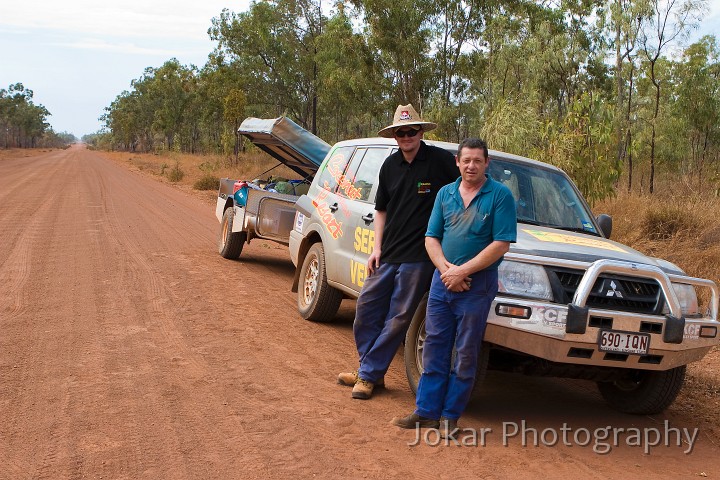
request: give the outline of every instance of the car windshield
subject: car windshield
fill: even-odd
[[[534,225],[544,226],[599,235],[592,219],[592,215],[574,187],[565,175],[555,171],[528,165],[516,163],[502,159],[492,158],[487,171],[491,177],[507,186],[514,195],[516,202],[518,222]]]

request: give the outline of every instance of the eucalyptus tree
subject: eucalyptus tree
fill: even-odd
[[[633,110],[633,96],[636,68],[637,49],[639,34],[644,23],[652,13],[648,0],[613,0],[608,7],[608,26],[612,40],[610,45],[614,46],[615,62],[614,76],[615,82],[615,118],[616,156],[616,168],[620,168],[623,163],[627,162],[628,191],[632,190],[633,176],[633,131],[631,117]]]
[[[158,68],[147,69],[144,79],[147,85],[148,91],[155,105],[153,120],[153,130],[162,134],[168,149],[173,150],[175,137],[182,128],[185,122],[192,122],[195,117],[187,108],[191,101],[191,97],[195,90],[195,68],[181,65],[177,59],[172,58]]]
[[[0,143],[4,148],[13,147],[27,148],[37,146],[38,142],[46,132],[50,131],[50,127],[46,120],[50,113],[44,106],[34,104],[32,100],[34,95],[33,91],[27,88],[21,83],[10,84],[7,89],[0,89]]]
[[[321,33],[325,19],[320,4],[310,0],[260,0],[251,4],[248,12],[235,13],[224,8],[220,16],[212,19],[212,25],[208,32],[211,38],[218,42],[214,54],[227,60],[240,74],[248,96],[248,108],[257,114],[274,116],[286,113],[316,133],[318,83],[317,40]]]
[[[438,13],[441,2],[419,2],[411,0],[352,0],[353,4],[361,11],[365,24],[369,46],[375,53],[375,60],[384,76],[383,84],[388,88],[385,98],[386,119],[391,116],[396,105],[412,102],[422,115],[427,99],[436,86],[428,59],[433,39],[432,22]]]
[[[200,116],[204,144],[204,148],[208,151],[228,154],[233,151],[237,133],[235,126],[235,120],[229,120],[225,112],[226,99],[234,89],[245,93],[245,100],[242,114],[246,115],[247,97],[246,88],[238,71],[224,61],[222,57],[212,54],[208,61],[198,74],[198,101],[201,105]]]
[[[670,45],[685,34],[699,21],[699,15],[706,10],[707,0],[649,0],[652,12],[646,28],[641,29],[640,38],[643,52],[647,61],[649,76],[654,88],[654,103],[651,121],[649,192],[653,194],[654,188],[656,153],[656,141],[661,101],[661,87],[669,80],[658,75],[658,62]]]
[[[380,127],[377,119],[386,114],[382,95],[389,90],[389,85],[384,79],[382,70],[363,32],[356,30],[353,25],[353,13],[343,5],[339,4],[336,11],[330,15],[318,40],[319,96],[321,111],[319,130],[330,141],[337,141],[344,138],[369,136],[374,135]]]
[[[676,66],[676,101],[673,116],[685,119],[687,130],[683,132],[687,143],[687,155],[682,156],[683,170],[693,172],[697,177],[698,185],[702,186],[708,161],[720,159],[720,50],[715,36],[705,36],[684,50],[681,61]]]

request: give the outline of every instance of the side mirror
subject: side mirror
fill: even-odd
[[[599,225],[601,230],[605,237],[609,239],[611,235],[612,229],[612,216],[605,214],[601,214],[596,217],[596,220]]]

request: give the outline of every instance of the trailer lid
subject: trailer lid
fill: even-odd
[[[280,117],[272,119],[262,119],[250,117],[244,120],[237,131],[246,137],[254,144],[305,178],[313,176],[332,146],[286,117]]]

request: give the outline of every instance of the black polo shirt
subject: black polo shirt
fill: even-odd
[[[460,175],[453,155],[445,149],[429,145],[421,141],[419,149],[412,163],[408,163],[400,150],[388,156],[381,167],[375,207],[377,211],[386,211],[386,219],[381,248],[381,261],[389,263],[428,261],[429,257],[425,249],[424,236],[437,193],[441,187],[456,180]]]

